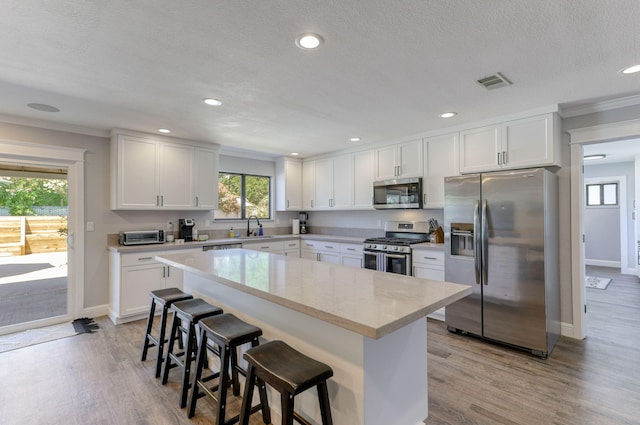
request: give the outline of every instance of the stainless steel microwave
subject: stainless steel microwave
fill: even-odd
[[[164,243],[164,230],[147,230],[145,231],[130,231],[120,232],[119,237],[119,243],[122,245],[132,245],[155,244]]]
[[[422,178],[404,178],[402,179],[396,179],[379,181],[373,182],[373,200],[375,209],[418,209],[422,208]]]

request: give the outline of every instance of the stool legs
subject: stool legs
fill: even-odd
[[[150,341],[151,330],[152,328],[155,311],[155,301],[152,299],[149,314],[147,321],[146,331],[141,359],[142,362],[146,360],[149,347],[154,344]]]
[[[157,340],[151,333],[154,319],[156,303],[152,301],[149,312],[149,316],[147,322],[146,332],[141,361],[145,361],[148,353],[148,349],[153,346],[157,347],[155,374],[156,378],[160,377],[162,365],[166,333],[166,322],[168,314],[168,306],[165,304],[162,309],[161,321],[159,335]]]
[[[195,337],[195,330],[194,323],[190,322],[187,331],[187,344],[184,350],[184,358],[182,362],[183,369],[181,385],[181,389],[180,408],[186,407],[189,387],[190,385],[189,381],[191,365],[196,344]],[[173,355],[174,343],[176,339],[180,342],[182,341],[179,331],[182,320],[174,313],[172,321],[167,354],[164,363],[164,370],[161,384],[165,385],[168,381],[169,372],[172,367],[172,360],[176,362],[181,362],[177,357],[179,354]]]
[[[329,425],[333,425],[329,399],[328,390],[326,381],[317,384],[317,389],[320,407],[322,422],[322,424]]]
[[[263,419],[264,424],[270,424],[271,422],[270,410],[267,397],[266,388],[264,381],[256,376],[253,365],[249,364],[246,377],[244,394],[239,419],[239,425],[249,425],[249,416],[257,410],[251,406],[251,402],[254,390],[257,382]],[[283,415],[283,425],[285,424],[284,419],[284,412]],[[292,409],[293,407],[293,403],[291,403]]]

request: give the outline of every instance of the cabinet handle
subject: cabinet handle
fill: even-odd
[[[423,195],[423,204],[427,204],[427,195],[425,192]]]
[[[166,278],[166,267],[163,267],[163,278]]]
[[[320,256],[320,255],[318,252],[316,255],[316,261],[321,261]]]
[[[501,165],[501,153],[498,153],[497,156],[497,165]]]
[[[170,278],[170,267],[168,266],[166,267],[167,271],[167,278]]]
[[[437,258],[433,257],[423,257],[424,259],[431,260],[437,260]]]
[[[325,246],[325,248],[329,249],[333,249],[336,247],[330,246]]]
[[[311,200],[311,208],[314,208],[314,202],[315,201]]]
[[[294,244],[288,244],[289,247],[295,247],[296,246],[295,242]]]
[[[195,206],[198,207],[199,205],[199,198],[197,195],[195,198]]]
[[[348,251],[355,251],[355,248],[347,248]]]
[[[158,194],[156,197],[156,206],[160,206],[160,197]]]
[[[160,195],[160,206],[163,206],[164,204],[164,202],[163,195]]]
[[[505,151],[503,151],[503,165],[506,165],[508,161],[507,152]]]
[[[286,204],[286,208],[289,209],[289,207],[290,203],[288,199],[287,198]]]
[[[151,260],[154,258],[152,257],[142,257],[138,258],[138,261]]]

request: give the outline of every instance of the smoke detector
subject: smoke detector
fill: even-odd
[[[477,80],[477,84],[478,83],[484,87],[489,90],[495,89],[507,86],[513,84],[500,73],[496,73]]]

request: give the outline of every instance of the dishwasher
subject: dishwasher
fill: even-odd
[[[227,244],[205,245],[202,247],[203,251],[216,250],[225,250],[237,248],[242,248],[242,244],[240,243],[227,243]]]

